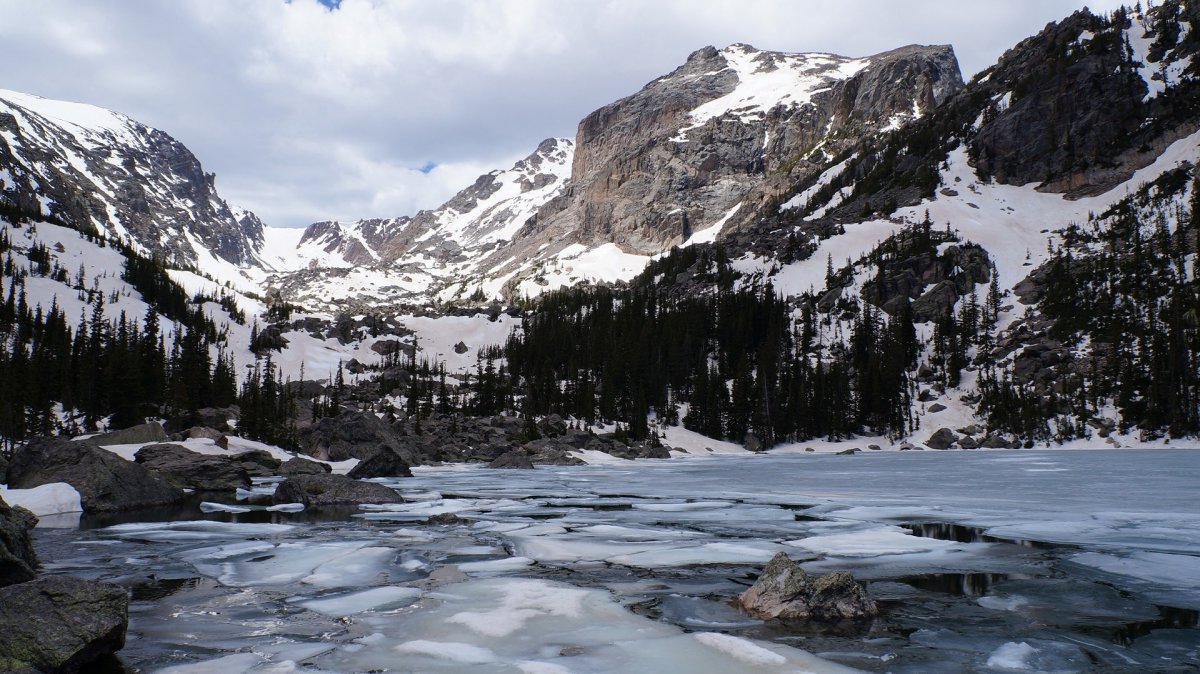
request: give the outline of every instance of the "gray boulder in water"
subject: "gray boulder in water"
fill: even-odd
[[[126,590],[112,584],[67,577],[48,576],[40,579],[0,588],[0,672],[40,672],[44,674],[72,674],[95,671],[97,661],[110,657],[125,645],[129,600]]]
[[[768,562],[754,585],[739,596],[737,602],[750,613],[761,618],[800,621],[813,621],[831,623],[860,620],[877,615],[878,609],[865,590],[849,573],[835,572],[816,577],[808,574],[781,551]]]
[[[279,484],[273,496],[274,504],[301,503],[308,507],[315,507],[329,505],[344,505],[398,503],[403,502],[403,498],[395,490],[380,484],[355,480],[343,475],[328,474],[324,475],[304,475],[292,477]]]

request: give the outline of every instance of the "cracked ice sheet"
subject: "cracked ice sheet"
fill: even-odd
[[[321,614],[333,617],[342,617],[382,608],[408,604],[420,597],[422,591],[413,588],[394,586],[385,586],[357,592],[322,597],[317,599],[294,598],[289,601]]]
[[[425,596],[432,608],[382,618],[364,619],[377,633],[314,660],[320,671],[360,671],[401,667],[408,671],[435,672],[462,672],[467,664],[487,671],[538,674],[588,674],[619,671],[684,672],[698,674],[811,672],[815,674],[843,674],[857,671],[832,663],[795,648],[712,633],[687,634],[678,628],[628,612],[605,591],[530,579],[497,579],[448,585]]]
[[[380,575],[386,573],[389,562],[396,556],[396,550],[389,547],[373,547],[367,542],[296,543],[292,542],[279,544],[256,542],[196,549],[183,552],[180,557],[192,563],[198,572],[231,587],[253,587],[288,584],[298,582],[322,588],[354,587],[373,584]]]
[[[802,539],[784,542],[784,544],[813,552],[842,557],[871,557],[917,553],[942,552],[964,549],[965,545],[952,542],[914,536],[907,531],[898,527],[880,527],[857,532],[812,536]]]
[[[1131,585],[1140,590],[1147,598],[1163,604],[1200,610],[1200,556],[1151,552],[1134,552],[1121,555],[1092,552],[1085,552],[1067,558],[1069,563],[1096,570],[1102,576],[1120,576],[1122,586]]]

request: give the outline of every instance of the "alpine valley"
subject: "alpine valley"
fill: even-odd
[[[133,590],[126,664],[101,658],[110,671],[480,671],[544,673],[622,671],[1197,671],[1200,533],[1188,481],[1200,438],[1200,4],[1168,0],[1103,16],[1080,10],[1016,45],[966,83],[951,46],[907,46],[867,57],[770,52],[742,44],[697,49],[678,68],[580,120],[575,138],[548,138],[515,165],[485,174],[436,209],[388,218],[276,228],[222,198],[197,157],[166,133],[109,110],[0,89],[0,483],[0,626],[23,621],[4,593],[77,574]],[[781,551],[813,572],[854,572],[867,586],[830,575],[814,581],[804,626],[782,624],[748,605],[729,606],[762,570],[798,584]],[[0,646],[0,671],[89,671],[117,640],[111,625],[92,651],[51,656]],[[818,620],[838,582],[875,599],[859,613]],[[20,503],[66,529],[37,529],[42,577],[20,513]],[[1116,465],[1111,490],[1073,500],[1071,489]],[[100,587],[43,590],[91,606],[112,600]],[[713,468],[753,475],[754,484],[727,485]],[[1122,492],[1138,512],[1116,512]],[[586,635],[599,622],[617,636]]]

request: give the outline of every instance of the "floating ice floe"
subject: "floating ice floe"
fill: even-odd
[[[791,647],[709,632],[688,635],[679,628],[642,617],[625,610],[604,591],[533,579],[496,579],[455,584],[426,595],[426,603],[435,602],[431,608],[372,622],[379,632],[357,641],[355,649],[341,648],[314,660],[320,671],[359,671],[401,667],[407,671],[436,672],[463,672],[465,667],[491,665],[498,671],[515,671],[533,674],[588,674],[618,671],[681,672],[700,674],[811,672],[815,674],[842,674],[856,671]]]

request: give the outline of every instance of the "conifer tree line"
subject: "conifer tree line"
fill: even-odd
[[[1033,440],[1065,440],[1089,435],[1089,422],[1111,406],[1119,413],[1119,430],[1143,429],[1149,437],[1200,436],[1200,278],[1196,264],[1200,257],[1200,183],[1192,166],[1184,166],[1169,173],[1085,224],[1069,228],[1045,268],[1045,292],[1038,304],[1040,311],[1055,320],[1051,335],[1070,345],[1086,345],[1086,352],[1072,364],[1064,364],[1050,389],[1014,380],[1011,370],[989,370],[981,381],[981,409],[990,426]]]
[[[112,307],[119,296],[102,292],[96,279],[88,279],[83,268],[74,274],[56,264],[45,245],[34,238],[24,250],[15,246],[10,227],[0,227],[0,256],[3,260],[3,273],[0,277],[0,372],[5,380],[0,387],[0,449],[10,450],[31,435],[94,431],[105,422],[108,428],[122,428],[155,417],[233,404],[237,396],[233,359],[226,349],[226,337],[200,305],[208,300],[235,306],[231,298],[189,297],[169,276],[159,260],[143,258],[131,250],[85,231],[79,234],[100,246],[114,246],[125,256],[122,278],[140,293],[149,306],[142,316],[131,316]],[[63,284],[64,293],[73,291],[86,307],[78,318],[66,316],[55,298],[47,308],[28,300],[27,287],[29,277],[47,277]],[[169,336],[160,324],[160,314],[174,321],[177,327]]]
[[[812,304],[805,304],[796,320],[793,308],[768,284],[735,288],[735,275],[721,246],[699,246],[676,250],[654,263],[627,288],[576,288],[547,294],[503,348],[513,388],[494,397],[514,400],[514,411],[528,415],[557,414],[594,422],[615,422],[634,440],[649,437],[648,414],[668,424],[680,423],[707,436],[742,442],[751,433],[765,446],[818,437],[840,438],[866,432],[901,436],[911,428],[909,370],[917,355],[910,313],[895,319],[864,303],[856,316],[849,339],[825,344]],[[701,283],[712,292],[696,292]]]

